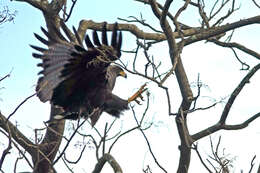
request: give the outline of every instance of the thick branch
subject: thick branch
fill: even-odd
[[[48,172],[51,167],[51,165],[58,151],[61,141],[62,141],[65,124],[65,121],[63,120],[58,122],[50,124],[48,127],[43,140],[39,146],[38,152],[37,155],[32,155],[34,164],[36,168],[36,169],[39,173],[43,173]],[[56,108],[53,106],[51,106],[51,116],[55,115],[60,114],[60,108]]]
[[[257,64],[242,80],[235,90],[234,90],[225,106],[220,119],[218,123],[193,135],[192,134],[192,139],[195,141],[201,138],[209,135],[212,134],[217,131],[222,129],[229,130],[235,130],[242,129],[246,127],[253,121],[260,116],[260,113],[257,114],[253,116],[244,122],[240,124],[236,125],[226,125],[225,122],[229,113],[231,107],[235,100],[237,96],[241,91],[244,88],[245,84],[249,83],[249,79],[254,75],[256,71],[260,69],[260,64]]]
[[[182,50],[182,45],[177,45],[175,39],[176,39],[172,34],[171,36],[172,31],[170,25],[166,19],[166,15],[169,7],[172,1],[166,1],[164,8],[161,14],[158,8],[157,4],[155,0],[149,0],[152,10],[154,14],[160,21],[161,26],[167,38],[168,43],[169,47],[169,51],[172,65],[176,75],[180,89],[182,94],[183,100],[178,116],[176,116],[176,122],[179,135],[181,140],[181,144],[179,148],[180,150],[180,157],[178,170],[177,172],[183,173],[188,171],[190,160],[191,148],[191,142],[186,120],[186,112],[184,115],[184,111],[189,110],[193,96],[182,62],[180,57],[180,53]],[[174,19],[174,22],[177,27],[177,31],[180,31],[178,27],[177,20],[178,15],[185,9],[185,5],[184,7],[180,9]],[[182,32],[177,32],[180,33]]]
[[[145,32],[138,28],[136,25],[132,24],[118,24],[119,30],[125,31],[129,31],[130,32],[137,37],[141,39],[149,40],[162,41],[166,40],[166,36],[163,34],[157,33],[153,33]],[[101,31],[103,26],[103,22],[99,23],[95,22],[91,20],[81,20],[80,24],[78,29],[79,35],[84,35],[87,29],[91,29]],[[198,31],[197,29],[191,29],[193,28],[185,30],[182,31],[184,36],[190,36],[195,34],[199,32]],[[113,27],[114,24],[107,24],[107,29],[108,31],[112,31]],[[180,36],[178,32],[173,32],[172,35],[176,38],[180,38]]]
[[[123,172],[120,166],[117,162],[112,155],[108,154],[104,154],[103,157],[101,157],[98,161],[98,162],[95,167],[94,171],[91,173],[100,173],[102,169],[106,162],[108,162],[111,166],[113,169],[115,173],[121,173]]]
[[[256,71],[260,69],[260,62],[259,64],[252,68],[248,74],[244,77],[237,87],[232,93],[228,101],[225,106],[221,116],[221,118],[219,122],[219,123],[224,124],[226,120],[231,107],[234,102],[236,98],[243,88],[244,88],[245,84],[249,83],[250,78],[254,75]]]
[[[0,113],[0,127],[3,129],[8,133],[10,131],[12,138],[13,139],[21,146],[30,154],[32,155],[35,154],[35,145],[25,136],[18,130],[16,126],[11,123],[10,121],[5,118],[5,116]]]
[[[42,11],[46,11],[48,4],[48,0],[15,0],[17,1],[30,3],[29,4],[36,8],[41,10]]]
[[[229,125],[223,124],[223,125],[219,123],[216,124],[195,134],[191,136],[194,141],[196,141],[204,137],[214,133],[218,131],[223,129],[224,130],[238,130],[248,127],[249,124],[255,120],[260,117],[260,113],[258,113],[256,114],[240,124],[233,125]]]
[[[188,45],[193,43],[196,42],[207,39],[211,37],[217,36],[218,35],[232,30],[238,28],[248,25],[255,24],[259,24],[260,22],[260,16],[257,16],[242,20],[229,24],[224,25],[219,27],[207,29],[205,30],[201,30],[199,34],[191,36],[190,38],[183,40],[184,44],[184,45]]]

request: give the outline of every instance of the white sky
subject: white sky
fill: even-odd
[[[2,82],[0,87],[6,87],[0,91],[0,110],[5,115],[9,115],[22,100],[33,93],[38,78],[37,74],[41,69],[35,66],[39,62],[31,57],[32,50],[28,44],[40,45],[39,41],[34,38],[33,33],[41,33],[40,26],[45,26],[44,20],[41,13],[26,3],[16,2],[6,2],[0,0],[0,6],[8,4],[10,11],[17,10],[18,12],[14,23],[7,24],[0,26],[1,49],[0,76],[2,77],[13,69],[11,77]],[[201,81],[209,87],[202,90],[202,97],[199,104],[205,106],[211,103],[209,97],[219,100],[228,96],[234,89],[247,72],[240,71],[241,66],[235,58],[229,49],[221,48],[209,43],[200,42],[186,47],[181,55],[190,82],[195,82],[199,72]],[[179,153],[178,149],[179,141],[174,117],[167,116],[167,108],[164,91],[159,89],[153,84],[148,85],[151,95],[151,108],[148,112],[147,121],[155,120],[155,126],[146,132],[152,145],[152,148],[160,163],[169,172],[175,172],[178,165]],[[127,18],[129,16],[139,17],[140,12],[149,24],[153,24],[160,29],[157,19],[153,16],[149,7],[133,1],[128,0],[122,1],[118,0],[104,1],[99,0],[88,2],[80,0],[77,4],[68,25],[78,26],[79,19],[89,19],[99,22],[105,21],[112,22],[118,21],[117,17]],[[260,144],[259,135],[258,119],[246,129],[238,131],[221,131],[211,136],[216,143],[219,135],[222,135],[222,146],[230,157],[236,157],[234,164],[235,172],[239,172],[242,168],[245,172],[249,171],[251,158],[256,154],[255,167],[254,172],[259,164],[260,152],[258,148]],[[138,130],[129,135],[122,137],[112,151],[112,155],[117,159],[125,172],[142,172],[142,168],[149,164],[153,172],[160,172],[160,170],[154,163],[142,136]],[[231,124],[240,123],[255,114],[259,112],[259,104],[260,73],[258,72],[237,98],[231,110],[227,122]],[[49,105],[41,103],[35,96],[20,108],[11,120],[19,124],[19,129],[33,139],[32,129],[43,127],[43,122],[49,118]],[[207,111],[200,111],[189,115],[188,123],[191,134],[195,133],[217,122],[224,107],[223,103]],[[259,50],[259,25],[252,25],[236,31],[232,40],[244,44],[255,51]],[[114,92],[123,98],[127,98],[145,81],[128,73],[128,79],[119,79]],[[240,9],[228,22],[236,21],[259,14],[259,9],[255,8],[251,2],[242,1],[237,6],[241,5]],[[96,162],[93,150],[89,149],[84,153],[81,163],[72,166],[75,172],[91,172]],[[154,55],[155,60],[166,62],[161,70],[166,71],[169,63],[167,43],[165,42],[154,47],[149,53]],[[175,77],[173,75],[167,83],[172,87],[170,89],[173,111],[177,111],[181,101],[179,89]],[[134,121],[130,110],[118,120],[116,124],[117,128],[125,130],[134,126]],[[179,17],[185,23],[194,26],[198,25],[198,16],[194,15],[194,8],[190,8]],[[189,172],[207,172],[199,162],[194,151],[193,153]],[[210,153],[209,136],[199,141],[199,149],[204,158]],[[123,49],[128,50],[135,48],[135,37],[124,32]],[[8,155],[3,169],[7,172],[13,169],[15,155]],[[254,58],[239,52],[240,58],[252,67],[258,63]],[[112,122],[112,118],[104,114],[96,126],[102,131],[106,122]],[[78,151],[72,143],[68,153],[74,161],[78,156]],[[56,166],[58,172],[69,172],[61,163]],[[136,106],[139,119],[145,106]],[[134,57],[131,55],[123,55],[122,60],[129,61]],[[19,171],[29,171],[21,161]],[[93,133],[87,125],[82,131]],[[0,153],[6,147],[0,141]],[[82,138],[75,138],[75,143]],[[179,4],[174,4],[173,7],[177,8]],[[65,134],[71,134],[70,130]]]

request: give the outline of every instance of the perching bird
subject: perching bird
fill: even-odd
[[[111,65],[111,63],[117,60],[121,55],[122,33],[117,31],[118,27],[115,23],[112,34],[111,45],[108,45],[106,29],[106,22],[102,30],[102,43],[100,43],[97,32],[93,31],[94,46],[87,34],[85,38],[86,49],[82,46],[78,34],[74,28],[75,35],[79,44],[75,44],[67,41],[57,29],[55,29],[56,35],[60,37],[57,39],[53,38],[45,29],[41,28],[43,32],[48,38],[48,40],[46,40],[37,34],[34,36],[43,43],[48,46],[48,50],[37,46],[30,46],[40,52],[42,53],[40,54],[33,53],[33,57],[41,59],[43,63],[37,64],[44,69],[39,73],[44,75],[39,78],[36,89],[37,95],[42,102],[50,101],[53,104],[63,108],[62,118],[69,119],[77,119],[79,116],[90,117],[93,127],[99,118],[103,111],[104,111],[118,118],[123,111],[128,109],[128,103],[136,99],[145,90],[144,87],[127,100],[122,99],[112,93],[116,81],[116,77],[121,76],[127,77],[122,68],[115,65]]]

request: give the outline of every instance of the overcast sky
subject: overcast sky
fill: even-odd
[[[0,45],[1,49],[0,74],[1,78],[12,70],[11,77],[2,82],[0,88],[4,87],[0,92],[0,111],[6,116],[10,114],[22,100],[35,92],[34,88],[38,78],[37,74],[41,69],[35,65],[40,62],[32,57],[32,50],[28,44],[40,45],[33,33],[43,35],[40,30],[40,26],[46,27],[44,20],[40,11],[25,3],[17,2],[7,2],[0,0],[0,9],[7,4],[10,11],[18,10],[14,23],[0,25]],[[218,47],[210,43],[200,42],[184,48],[181,55],[187,72],[190,83],[195,82],[199,72],[201,81],[208,87],[203,87],[201,101],[198,103],[202,106],[206,106],[211,103],[228,97],[248,71],[240,71],[241,65],[235,58],[231,50]],[[154,84],[148,84],[151,95],[151,108],[148,112],[147,121],[155,121],[155,125],[146,133],[152,144],[152,148],[159,161],[168,172],[175,172],[178,165],[179,153],[178,149],[179,141],[174,118],[167,115],[167,108],[164,91],[159,89]],[[77,27],[81,19],[89,19],[99,22],[106,21],[110,23],[118,21],[117,17],[126,18],[130,16],[140,17],[140,12],[147,22],[160,29],[157,19],[153,15],[149,7],[131,0],[116,0],[104,1],[100,0],[90,1],[79,0],[68,23],[69,28],[73,25]],[[222,135],[222,143],[225,148],[225,152],[236,159],[234,163],[235,172],[239,172],[242,168],[246,173],[250,167],[250,161],[255,154],[257,155],[256,162],[258,166],[260,158],[259,119],[246,129],[238,131],[221,131],[211,136],[217,141],[219,135]],[[112,154],[119,162],[125,172],[141,172],[141,168],[151,165],[153,172],[160,172],[160,169],[154,164],[139,130],[130,135],[123,138],[113,150]],[[232,124],[241,122],[259,112],[260,82],[260,73],[258,71],[238,97],[231,111],[227,122]],[[43,122],[49,118],[49,105],[41,103],[35,96],[24,104],[12,118],[12,122],[17,122],[21,131],[33,138],[32,129],[44,126]],[[224,99],[224,103],[218,105],[209,111],[192,113],[188,121],[191,134],[203,129],[216,123],[223,109],[226,99]],[[244,45],[256,51],[259,51],[259,25],[252,25],[235,32],[233,40]],[[128,79],[119,79],[116,86],[115,91],[120,97],[127,98],[146,81],[135,76],[128,74]],[[259,14],[259,10],[250,2],[244,2],[236,5],[241,7],[228,22],[233,22]],[[83,159],[77,166],[73,165],[75,172],[90,172],[96,162],[92,148],[84,153]],[[167,62],[162,66],[167,70],[169,62],[167,43],[163,43],[155,46],[149,53],[153,55],[155,59]],[[181,102],[180,92],[174,75],[166,84],[171,84],[172,108],[176,112]],[[125,130],[134,126],[134,121],[130,110],[117,122],[116,127]],[[193,14],[194,10],[190,10],[180,15],[180,20],[189,25],[198,26],[200,18]],[[123,45],[123,50],[130,50],[135,48],[135,37],[130,34],[124,32]],[[209,136],[199,141],[199,149],[205,158],[210,153]],[[197,156],[193,152],[190,172],[207,172],[198,161]],[[240,52],[239,56],[252,67],[258,63],[254,58]],[[103,129],[106,122],[111,122],[113,119],[104,114],[98,122],[97,127]],[[131,62],[132,55],[123,54],[122,58],[123,62]],[[68,150],[76,153],[70,156],[76,159],[78,155],[76,147],[72,145]],[[14,160],[9,156],[7,162],[11,165],[10,169],[13,170]],[[140,115],[144,109],[145,102],[143,106],[135,106]],[[28,171],[29,169],[20,164],[19,171]],[[0,154],[4,147],[0,140]],[[82,130],[92,130],[88,125]],[[4,166],[4,170],[9,170],[9,166]],[[68,171],[62,166],[62,172]]]

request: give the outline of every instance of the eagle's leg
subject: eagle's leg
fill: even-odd
[[[147,89],[146,87],[145,89],[146,85],[145,83],[144,85],[142,85],[138,91],[129,98],[128,99],[128,103],[133,102],[131,101],[135,101],[137,104],[141,104],[139,103],[141,102],[136,99],[139,98],[143,101],[143,98],[142,93],[146,91]]]

